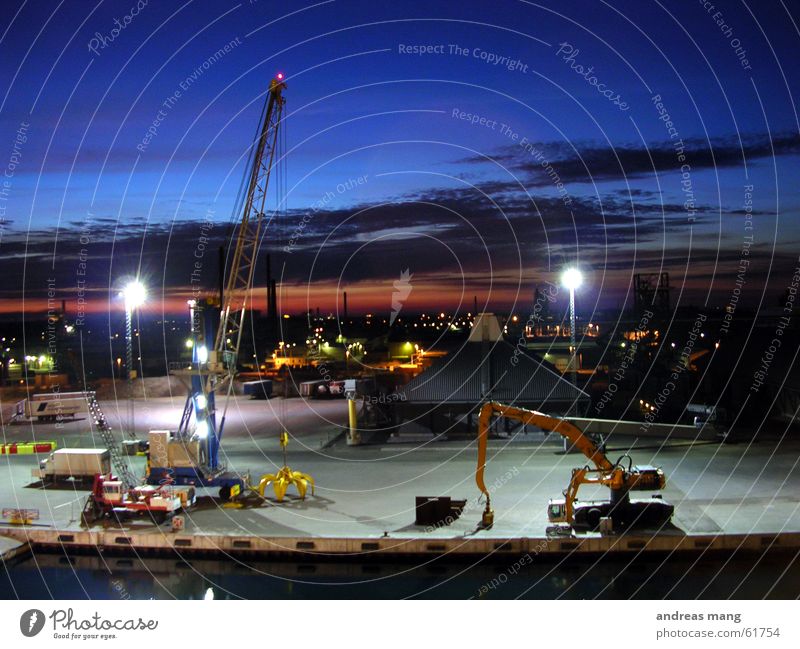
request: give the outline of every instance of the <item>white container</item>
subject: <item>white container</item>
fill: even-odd
[[[111,472],[109,451],[100,449],[76,449],[58,449],[42,462],[39,470],[33,470],[34,477],[42,478],[66,478],[71,477],[81,479],[89,479],[98,474],[106,474]]]

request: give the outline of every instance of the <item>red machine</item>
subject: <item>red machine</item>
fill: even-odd
[[[95,476],[92,492],[87,501],[82,514],[82,520],[87,526],[104,517],[126,518],[146,514],[157,523],[161,523],[182,509],[195,503],[195,492],[193,487],[182,487],[169,485],[159,486],[147,485],[128,487],[112,474],[99,474]]]

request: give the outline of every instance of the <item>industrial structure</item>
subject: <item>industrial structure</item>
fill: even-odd
[[[283,92],[287,86],[279,73],[270,83],[249,168],[241,218],[230,258],[227,277],[222,293],[218,323],[215,329],[211,303],[193,300],[189,302],[192,327],[192,367],[174,372],[186,379],[189,389],[179,428],[175,436],[156,431],[151,433],[150,464],[147,479],[150,484],[173,483],[218,488],[220,497],[225,500],[243,493],[248,486],[249,477],[226,471],[219,461],[220,443],[224,433],[226,413],[230,402],[248,306],[265,219],[265,206],[271,175],[276,162],[284,103]],[[218,420],[216,396],[224,397],[224,404]]]

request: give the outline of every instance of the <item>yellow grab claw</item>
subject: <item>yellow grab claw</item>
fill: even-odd
[[[308,485],[310,484],[312,496],[314,493],[314,480],[310,475],[297,471],[291,470],[288,466],[284,466],[279,470],[277,474],[266,474],[261,477],[258,487],[258,493],[263,497],[266,489],[271,482],[278,502],[282,501],[290,484],[294,484],[301,498],[305,499]]]

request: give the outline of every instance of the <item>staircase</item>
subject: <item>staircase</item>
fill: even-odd
[[[139,482],[133,474],[127,461],[127,457],[122,454],[104,414],[98,402],[94,391],[85,392],[89,414],[93,420],[95,425],[101,436],[105,446],[109,452],[112,466],[115,473],[119,480],[127,487],[131,487],[136,486]]]

